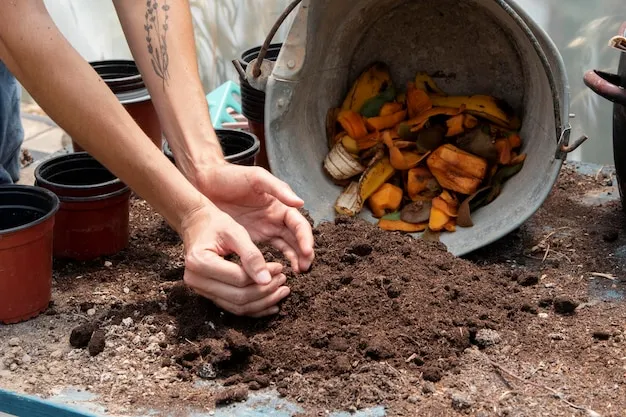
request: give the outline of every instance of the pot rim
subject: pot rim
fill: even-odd
[[[0,237],[19,232],[24,232],[47,221],[56,215],[60,208],[60,199],[56,194],[49,190],[40,186],[36,186],[17,184],[11,184],[9,185],[0,185],[0,192],[4,191],[23,192],[33,194],[38,194],[43,197],[47,197],[52,204],[52,208],[46,212],[43,216],[38,219],[25,224],[4,230],[0,229]],[[4,205],[0,204],[0,208]]]
[[[41,171],[57,163],[71,162],[75,160],[79,160],[90,159],[101,165],[103,165],[88,153],[89,152],[84,151],[82,152],[75,152],[51,158],[39,164],[35,170],[35,179],[38,184],[45,185],[45,188],[54,188],[70,190],[85,190],[103,188],[122,183],[122,181],[111,173],[115,178],[112,180],[100,183],[88,185],[69,185],[53,182],[43,177]],[[109,170],[103,166],[104,170]]]
[[[259,152],[260,148],[260,141],[258,137],[253,133],[235,129],[223,128],[219,128],[214,130],[219,138],[220,134],[234,135],[239,137],[248,136],[253,139],[253,143],[250,147],[245,150],[238,153],[227,156],[224,157],[227,162],[231,162],[234,160],[243,160],[248,158],[254,155]]]
[[[125,185],[124,187],[109,193],[102,194],[84,197],[69,196],[67,197],[63,196],[59,197],[60,203],[88,203],[107,200],[120,196],[126,193],[130,194],[132,191],[129,186]]]
[[[236,154],[225,156],[225,160],[231,164],[235,160],[244,160],[253,156],[259,152],[261,143],[259,138],[251,132],[244,131],[239,129],[221,128],[215,128],[216,135],[220,138],[220,133],[242,137],[243,136],[250,136],[253,140],[253,144],[245,150]],[[175,163],[175,159],[171,148],[166,140],[164,144],[164,153],[171,161]]]

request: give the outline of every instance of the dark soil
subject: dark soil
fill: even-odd
[[[88,274],[92,283],[118,283],[127,287],[130,293],[123,303],[106,306],[105,312],[71,336],[75,347],[86,347],[95,328],[121,322],[126,317],[156,316],[156,324],[175,322],[177,330],[163,347],[163,361],[178,368],[180,380],[208,379],[220,381],[229,388],[214,395],[216,405],[245,399],[250,391],[272,386],[281,394],[317,410],[336,409],[352,410],[372,405],[387,404],[395,414],[415,415],[410,410],[419,410],[426,415],[444,415],[507,407],[506,401],[538,411],[518,398],[481,398],[470,401],[460,394],[418,404],[438,391],[430,382],[471,393],[475,381],[457,386],[461,380],[476,377],[479,370],[505,388],[526,395],[521,382],[495,366],[496,362],[515,376],[526,373],[525,365],[549,360],[584,376],[568,399],[602,409],[612,395],[602,390],[590,394],[589,386],[625,383],[624,370],[616,364],[624,354],[614,347],[623,342],[625,309],[618,303],[606,309],[592,308],[587,285],[591,273],[622,273],[622,262],[611,255],[621,243],[624,220],[619,201],[592,208],[578,203],[586,188],[599,186],[597,182],[566,169],[545,206],[526,224],[502,240],[459,260],[446,252],[443,245],[383,231],[363,221],[342,218],[315,228],[316,259],[309,273],[296,275],[286,268],[291,294],[282,304],[278,316],[261,320],[241,318],[224,312],[187,289],[182,282],[183,268],[180,240],[142,200],[133,200],[133,235],[130,247],[112,259],[113,269],[103,268],[101,260],[82,264],[58,263],[54,266],[64,279],[56,279],[61,291],[80,291],[82,276]],[[538,389],[538,395],[568,416],[574,409]],[[265,248],[266,260],[283,260],[279,253]],[[491,355],[483,363],[468,353]],[[155,301],[160,291],[165,291],[165,304]],[[434,407],[448,403],[449,412]],[[535,371],[537,379],[548,371]],[[545,384],[557,383],[548,377]]]

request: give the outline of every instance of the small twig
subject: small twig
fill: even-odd
[[[199,345],[193,342],[186,338],[185,337],[185,341],[191,344],[196,347],[199,347]]]
[[[604,278],[613,281],[617,279],[614,275],[605,273],[594,273],[596,272],[590,274],[594,277]]]

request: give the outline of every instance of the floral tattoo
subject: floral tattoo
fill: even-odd
[[[163,80],[163,88],[168,84],[169,76],[168,68],[169,60],[166,38],[168,27],[169,11],[170,7],[165,0],[161,3],[157,0],[146,0],[146,4],[147,10],[145,14],[145,23],[144,27],[146,32],[147,50],[152,57],[151,61],[155,73]]]

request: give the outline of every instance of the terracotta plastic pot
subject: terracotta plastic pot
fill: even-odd
[[[117,253],[129,245],[129,211],[131,190],[90,155],[83,152],[53,158],[39,165],[35,172],[36,185],[52,190],[60,199],[60,210],[55,217],[53,257],[71,259],[83,261]]]
[[[53,228],[60,203],[58,197],[53,193],[43,188],[23,185],[0,185],[0,322],[8,324],[20,322],[35,317],[48,307],[51,297],[52,268]]]
[[[242,114],[248,119],[250,130],[260,139],[260,150],[257,159],[257,164],[271,171],[265,144],[265,129],[264,125],[265,117],[265,103],[266,97],[265,92],[255,89],[244,79],[240,77],[241,96],[242,106]],[[242,52],[239,62],[244,70],[251,61],[257,58],[261,49],[261,45]],[[272,61],[276,60],[282,47],[282,43],[271,44],[264,59]]]
[[[258,165],[257,160],[261,146],[259,138],[255,134],[241,130],[231,129],[214,129],[217,135],[221,145],[224,156],[226,161],[234,164],[251,166]],[[166,141],[164,148],[164,152],[173,163],[175,163],[175,159],[169,146]]]
[[[135,62],[130,60],[109,60],[91,62],[92,66],[101,77],[116,96],[136,122],[159,149],[162,149],[163,142],[161,126],[155,109]],[[83,152],[84,150],[79,144],[72,140],[73,148],[75,152]]]

